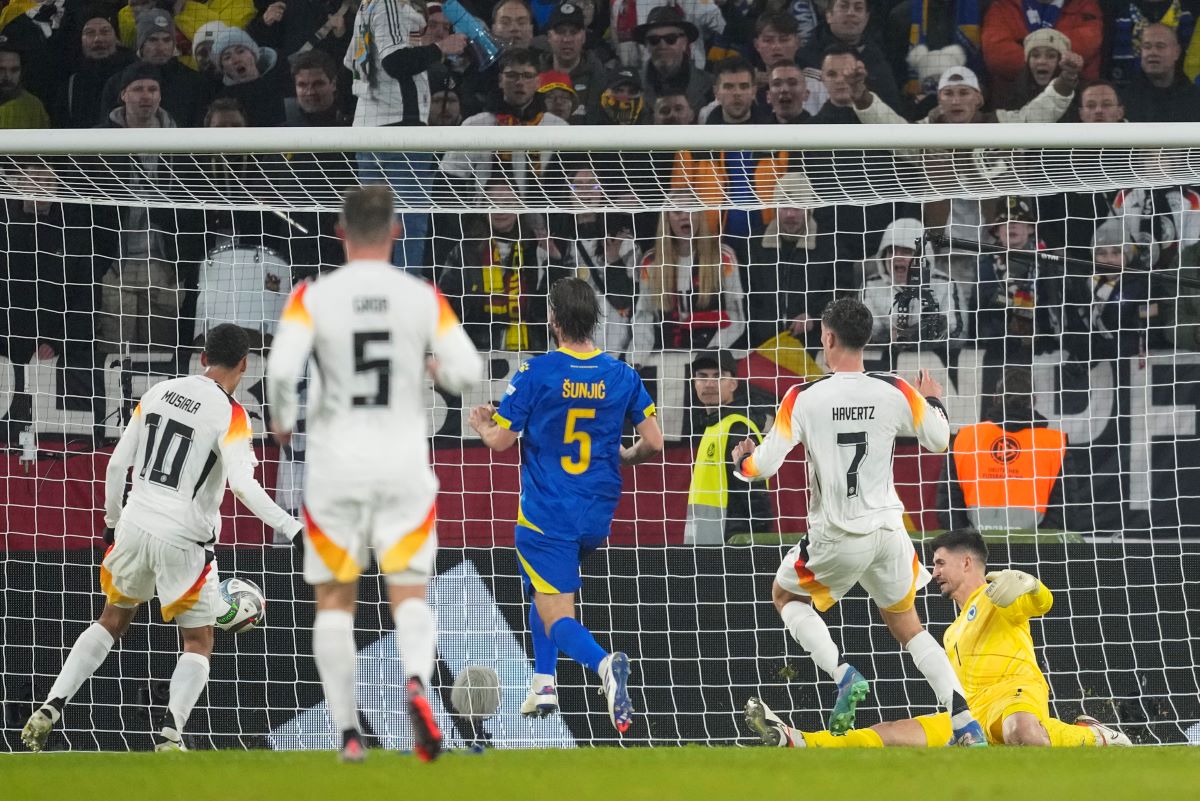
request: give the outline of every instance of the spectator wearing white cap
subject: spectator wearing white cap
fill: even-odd
[[[1069,39],[1072,51],[1080,55],[1083,62],[1079,71],[1086,80],[1099,79],[1105,19],[1099,0],[993,0],[985,12],[981,32],[983,57],[994,94],[1002,91],[1003,87],[1016,81],[1022,70],[1026,59],[1023,43],[1029,35],[1039,30],[1052,29],[1059,31]]]
[[[1036,97],[1057,77],[1062,57],[1071,51],[1070,41],[1063,33],[1051,28],[1043,28],[1028,34],[1023,43],[1026,61],[1024,68],[1016,81],[1010,84],[1006,83],[993,94],[993,103],[997,108],[1010,109],[1021,108]]]
[[[162,108],[167,111],[179,127],[201,126],[205,110],[214,95],[214,87],[205,79],[180,61],[177,54],[177,27],[171,13],[153,7],[138,15],[135,56],[143,63],[157,68],[160,78]],[[107,118],[108,112],[120,105],[118,80],[120,75],[115,75],[105,85],[102,98],[102,120]]]
[[[230,27],[223,22],[215,21],[203,25],[197,30],[192,41],[192,58],[196,70],[217,85],[221,85],[221,75],[219,66],[212,61],[211,56],[212,48],[218,34]]]
[[[1068,53],[1061,58],[1059,76],[1036,97],[1020,109],[984,111],[984,98],[978,77],[973,70],[966,67],[952,67],[943,73],[938,84],[938,106],[920,123],[1030,122],[1056,122],[1063,116],[1074,96],[1074,90],[1078,80],[1082,60],[1076,53]],[[854,91],[856,115],[862,123],[903,123],[904,118],[867,89],[860,80]]]
[[[286,117],[283,99],[292,90],[290,77],[285,69],[278,65],[278,56],[272,47],[260,47],[245,31],[228,27],[216,36],[210,58],[220,67],[224,85],[217,95],[238,100],[247,111],[247,123],[253,127],[273,127],[283,125]]]

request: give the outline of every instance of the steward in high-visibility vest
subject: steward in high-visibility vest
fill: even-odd
[[[743,439],[750,435],[760,442],[772,418],[769,405],[758,408],[750,408],[748,388],[736,376],[735,362],[727,353],[701,355],[693,364],[693,402],[696,406],[692,426],[693,438],[698,440],[688,499],[688,514],[684,540],[687,545],[722,545],[730,535],[746,533],[766,533],[775,531],[775,516],[767,485],[748,483],[734,476],[731,451]]]
[[[937,508],[945,528],[1011,529],[1062,528],[1062,477],[1067,448],[1066,434],[1049,426],[1048,421],[1030,407],[1027,394],[1013,391],[1013,382],[1027,387],[1027,378],[1014,378],[1011,368],[1005,376],[1009,392],[991,408],[981,422],[964,426],[953,436],[947,465],[948,495],[942,489]]]

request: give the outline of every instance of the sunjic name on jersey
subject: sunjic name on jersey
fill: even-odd
[[[636,426],[655,413],[655,406],[635,369],[599,350],[581,354],[562,348],[525,362],[513,378],[494,418],[499,425],[521,434],[522,492],[517,522],[547,535],[572,539],[582,535],[606,534],[621,492],[620,441],[626,419]]]

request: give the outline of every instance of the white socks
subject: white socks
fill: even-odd
[[[61,698],[66,702],[74,696],[84,681],[91,677],[103,662],[114,645],[114,640],[107,630],[98,623],[93,623],[79,637],[74,644],[49,694],[49,700]]]
[[[356,663],[357,651],[353,633],[354,617],[352,613],[339,610],[321,610],[316,614],[313,631],[313,654],[322,683],[327,704],[336,731],[340,733],[350,729],[358,730],[358,719],[356,705]]]
[[[397,607],[394,614],[397,649],[408,675],[420,678],[425,688],[429,688],[435,665],[436,651],[436,628],[433,613],[426,600],[419,598],[408,598]]]
[[[962,687],[953,670],[945,651],[928,631],[923,631],[907,642],[905,648],[911,654],[916,666],[922,673],[933,690],[940,705],[949,710],[952,706],[954,694],[965,695]]]
[[[817,612],[808,604],[798,601],[792,601],[784,606],[780,613],[785,626],[795,641],[808,653],[819,668],[836,680],[846,671],[839,669],[839,651],[832,639],[827,626]]]
[[[210,662],[208,658],[195,653],[184,652],[180,658],[170,680],[168,708],[174,720],[176,731],[181,733],[200,695],[206,686],[210,670]]]

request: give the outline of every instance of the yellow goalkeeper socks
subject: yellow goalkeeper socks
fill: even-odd
[[[1095,734],[1089,726],[1069,724],[1054,718],[1050,718],[1041,721],[1047,733],[1052,747],[1092,747],[1098,745]]]
[[[874,729],[852,729],[840,736],[835,736],[828,731],[810,732],[802,732],[805,746],[816,748],[883,748],[884,744],[879,734]]]

